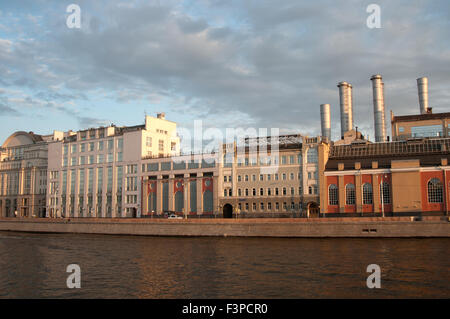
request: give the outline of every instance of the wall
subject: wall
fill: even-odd
[[[4,219],[0,220],[0,230],[35,232],[78,233],[101,234],[145,235],[158,236],[218,236],[225,237],[229,236],[250,237],[450,237],[450,222],[434,218],[429,220],[419,221],[411,221],[407,218],[398,217],[389,219],[369,218],[350,218],[343,221],[335,218],[319,219],[239,219],[227,220],[223,219],[185,220],[177,220],[155,219],[151,220],[121,219],[107,220],[103,219],[95,220],[56,220],[40,219],[30,220]]]

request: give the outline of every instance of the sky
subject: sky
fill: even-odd
[[[166,119],[177,122],[180,127],[191,128],[195,120],[203,120],[203,128],[279,128],[281,133],[320,134],[320,104],[331,104],[332,135],[335,139],[340,135],[338,82],[347,81],[353,85],[354,125],[373,141],[374,134],[371,75],[382,74],[385,85],[386,127],[390,136],[390,111],[397,115],[419,114],[416,78],[426,76],[429,80],[429,103],[434,113],[450,111],[450,4],[449,0],[361,1],[348,0],[286,1],[205,0],[187,1],[166,0],[156,1],[86,1],[0,0],[0,144],[15,131],[32,131],[38,134],[50,134],[55,130],[79,130],[113,123],[118,126],[144,124],[144,114],[154,115],[165,111]],[[70,4],[77,4],[81,9],[81,28],[69,28],[66,23],[70,14],[65,11]],[[379,4],[381,28],[368,28],[366,21],[370,14],[366,10],[369,4]]]

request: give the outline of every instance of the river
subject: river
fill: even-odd
[[[330,298],[450,298],[450,239],[344,239],[200,238],[150,237],[94,235],[48,234],[0,232],[0,298]],[[81,270],[81,289],[69,289],[66,285],[67,274],[66,267],[70,264],[78,264]],[[367,289],[366,280],[369,275],[366,271],[369,264],[378,264],[381,270],[381,289]]]

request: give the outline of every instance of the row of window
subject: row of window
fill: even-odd
[[[280,195],[284,196],[288,195],[288,189],[285,187],[283,187],[280,194],[279,188],[274,188],[272,193],[272,188],[266,188],[268,189],[260,188],[257,195],[257,188],[247,189],[249,188],[243,189],[239,188],[237,194],[238,197],[245,196],[280,196]],[[308,193],[312,195],[318,193],[318,189],[317,185],[313,185],[308,187]],[[298,193],[296,194],[294,187],[291,187],[290,190],[289,195],[302,195],[302,189],[301,185],[298,189]],[[232,197],[232,188],[224,189],[224,197]],[[251,190],[251,195],[249,194]]]
[[[356,192],[355,185],[351,183],[345,185],[345,205],[356,205]],[[338,187],[335,183],[328,186],[328,202],[330,206],[335,206],[339,205],[339,196]],[[373,205],[373,193],[372,184],[368,183],[364,183],[362,188],[363,196],[363,205]],[[390,185],[383,181],[380,185],[380,200],[384,204],[391,204]]]
[[[114,160],[114,154],[112,153],[108,153],[105,158],[105,154],[98,154],[97,156],[91,155],[87,156],[73,157],[70,158],[70,166],[97,164],[108,163],[112,163]],[[116,157],[116,161],[118,162],[122,162],[123,160],[123,152],[118,152]],[[63,157],[62,166],[65,167],[69,166],[68,159],[67,157]]]
[[[284,155],[279,157],[280,161],[279,162],[278,157],[264,156],[259,156],[259,165],[273,165],[282,164],[280,165],[296,164],[300,165],[303,163],[302,158],[302,154],[300,153],[296,155],[290,155],[288,156]],[[238,157],[237,160],[237,166],[257,166],[258,161],[256,156],[252,157],[244,157],[246,158]],[[307,152],[307,163],[317,163],[318,159],[317,148],[310,148]],[[231,165],[234,157],[225,155],[224,158],[224,166],[229,166],[230,163]]]
[[[95,151],[95,144],[97,144],[97,150],[101,152],[104,148],[104,141],[99,141],[97,142],[93,142],[76,144],[72,144],[70,147],[71,154],[76,153],[77,151],[78,145],[79,147],[79,152],[84,152],[89,151],[87,152]],[[106,145],[109,150],[113,149],[114,143],[114,141],[115,140],[111,139],[106,141]],[[117,148],[122,150],[123,146],[123,139],[121,138],[122,139],[117,139]],[[69,149],[69,145],[64,145],[63,148],[63,154],[67,156]]]
[[[279,174],[277,173],[275,174],[260,174],[258,180],[261,181],[271,181],[272,179],[276,181],[279,180]],[[250,175],[238,175],[237,177],[237,181],[240,182],[244,181],[248,183]],[[302,180],[302,174],[303,173],[299,172],[297,174],[291,173],[289,175],[289,180],[295,180],[296,174],[298,180]],[[316,171],[314,172],[308,172],[308,179],[313,179],[317,180],[318,178],[318,172]],[[230,175],[224,175],[224,182],[232,182],[232,176]],[[282,173],[281,176],[282,180],[287,180],[287,173]],[[256,181],[256,174],[252,174],[251,177],[251,181]]]
[[[427,197],[429,203],[443,203],[444,196],[443,195],[443,185],[441,181],[437,178],[433,178],[428,181],[427,186]],[[348,183],[345,187],[345,193],[346,205],[355,205],[356,201],[356,192],[354,184]],[[364,183],[362,188],[363,196],[363,205],[369,205],[373,204],[373,193],[372,184],[368,183]],[[380,201],[384,204],[391,204],[390,186],[387,182],[380,183]],[[330,184],[328,190],[328,197],[329,205],[338,205],[339,203],[338,186],[335,184]]]
[[[272,209],[275,211],[280,211],[280,203],[278,202],[273,203],[271,202],[266,203],[260,202],[258,206],[257,203],[251,203],[252,211],[254,212],[259,211],[263,212],[268,211],[272,211]],[[282,211],[293,210],[299,210],[302,208],[302,204],[300,203],[291,202],[289,206],[287,202],[283,202],[282,205]],[[250,211],[250,204],[248,203],[238,203],[238,207],[239,211]]]

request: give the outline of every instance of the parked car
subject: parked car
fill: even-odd
[[[175,215],[176,214],[170,214],[168,217],[168,219],[182,219],[183,217]]]

